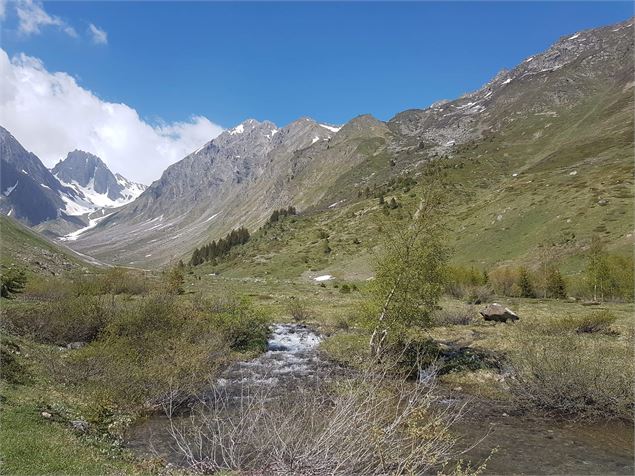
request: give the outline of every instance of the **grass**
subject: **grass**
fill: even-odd
[[[18,475],[65,474],[89,475],[106,474],[144,474],[133,463],[131,458],[126,458],[106,442],[90,442],[75,434],[67,423],[52,421],[41,416],[42,411],[39,402],[47,398],[47,392],[40,393],[32,387],[4,387],[2,394],[4,400],[0,417],[0,435],[2,455],[1,473],[5,474]]]

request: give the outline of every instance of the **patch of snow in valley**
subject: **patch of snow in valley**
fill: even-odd
[[[315,136],[312,140],[312,144],[317,143],[315,142],[319,141],[319,137],[317,136]]]
[[[318,282],[328,281],[329,280],[334,279],[333,276],[329,275],[323,275],[321,276],[315,277],[314,280]]]
[[[19,181],[18,179],[14,185],[9,187],[4,191],[3,190],[3,195],[7,196],[8,197],[16,188],[18,185]]]
[[[65,241],[74,241],[82,234],[88,230],[93,228],[99,224],[103,220],[113,214],[109,214],[93,219],[89,219],[89,224],[85,227],[75,231],[60,238],[60,240]]]

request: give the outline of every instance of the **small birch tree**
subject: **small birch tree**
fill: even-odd
[[[441,198],[440,188],[433,186],[425,194],[416,211],[409,214],[409,221],[393,221],[382,225],[384,236],[382,250],[377,259],[375,278],[371,286],[371,298],[367,318],[372,333],[369,344],[371,354],[376,357],[381,354],[389,338],[397,338],[409,329],[415,327],[424,328],[430,325],[432,313],[436,306],[445,286],[446,266],[449,252],[443,241],[439,221]]]

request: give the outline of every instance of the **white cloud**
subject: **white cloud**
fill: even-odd
[[[16,0],[15,7],[19,22],[18,31],[27,36],[40,33],[42,27],[51,26],[55,26],[70,36],[76,38],[78,35],[74,28],[58,17],[50,15],[45,11],[41,2],[30,0]]]
[[[5,51],[0,49],[0,116],[0,125],[8,129],[25,148],[35,153],[50,168],[71,150],[78,148],[95,154],[102,158],[114,172],[118,172],[131,179],[148,184],[159,177],[164,169],[218,135],[223,129],[202,116],[194,116],[189,121],[152,125],[140,118],[136,110],[125,104],[105,102],[88,90],[79,86],[73,77],[64,72],[50,73],[39,59],[22,54],[9,58]]]
[[[0,0],[0,20],[4,20],[6,15],[6,0]]]
[[[102,44],[104,45],[108,43],[108,39],[107,32],[91,23],[88,28],[88,31],[91,36],[92,41],[96,44]]]

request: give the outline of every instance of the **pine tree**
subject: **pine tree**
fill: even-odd
[[[566,284],[558,268],[554,266],[551,266],[548,271],[546,283],[547,292],[548,296],[553,298],[560,299],[566,298],[567,295],[566,290]]]
[[[519,270],[518,284],[520,291],[521,297],[530,298],[535,297],[535,293],[531,282],[531,278],[528,271],[525,267],[521,267]]]

